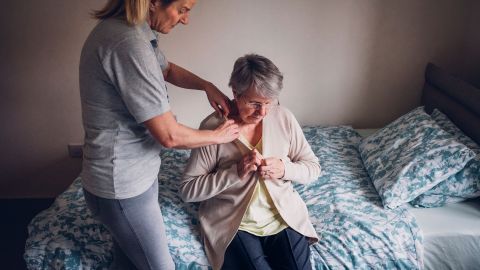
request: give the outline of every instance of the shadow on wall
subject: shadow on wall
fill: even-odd
[[[450,70],[459,71],[462,64],[462,54],[465,38],[464,33],[469,21],[462,18],[468,16],[468,9],[454,2],[442,1],[436,2],[434,7],[430,1],[400,1],[391,2],[387,5],[372,5],[368,25],[362,29],[368,29],[364,44],[363,56],[357,64],[357,73],[361,74],[361,79],[357,79],[357,90],[352,90],[353,98],[346,110],[346,115],[357,115],[349,120],[357,127],[369,128],[382,126],[415,107],[420,105],[421,92],[424,81],[424,71],[428,62],[434,62]],[[445,22],[444,17],[456,17]],[[360,111],[369,113],[365,114],[354,113]]]
[[[65,157],[50,163],[48,165],[33,171],[26,171],[20,174],[15,170],[15,177],[3,176],[0,182],[0,198],[54,198],[66,189],[79,175],[81,171],[81,167],[82,159]]]

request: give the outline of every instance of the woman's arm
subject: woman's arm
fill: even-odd
[[[321,171],[321,167],[318,159],[313,152],[308,142],[305,137],[301,128],[295,117],[289,112],[290,119],[291,141],[289,152],[289,160],[282,160],[284,167],[284,176],[280,179],[294,181],[303,184],[307,184],[317,179],[320,175]]]
[[[215,196],[241,180],[237,173],[237,166],[234,162],[229,168],[223,169],[217,169],[217,144],[204,147],[193,149],[192,151],[179,187],[179,192],[182,199],[186,202],[195,202],[207,200]]]
[[[164,79],[168,82],[179,87],[190,89],[203,90],[206,92],[208,99],[212,107],[220,114],[227,116],[230,111],[229,102],[229,98],[224,94],[213,84],[201,78],[187,70],[171,62],[169,62],[168,68],[163,71]]]
[[[239,129],[237,124],[235,124],[233,120],[226,121],[214,130],[198,130],[190,128],[179,123],[175,119],[171,111],[168,111],[144,122],[145,125],[154,138],[164,146],[168,148],[185,148],[189,149],[214,144],[220,144],[230,142],[236,139],[239,135]]]
[[[294,181],[303,184],[307,184],[315,180],[319,177],[321,170],[318,159],[313,152],[305,137],[301,128],[297,121],[291,112],[287,111],[285,116],[288,122],[288,130],[290,134],[290,145],[287,159],[282,159],[275,157],[271,157],[263,159],[263,165],[259,167],[259,173],[267,179],[285,180]]]

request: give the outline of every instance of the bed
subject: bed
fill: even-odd
[[[391,209],[384,206],[358,148],[365,133],[359,132],[348,126],[307,126],[302,129],[315,154],[319,157],[323,172],[319,179],[308,185],[295,187],[306,203],[314,226],[320,238],[319,242],[311,246],[311,262],[314,269],[424,269],[469,269],[480,264],[477,258],[479,246],[480,227],[478,223],[480,215],[480,204],[476,199],[439,208],[422,209],[403,204]],[[51,207],[37,215],[28,225],[29,236],[26,243],[24,258],[29,269],[107,269],[112,260],[112,246],[111,237],[106,229],[92,218],[84,202],[79,178],[64,192],[58,196]],[[162,166],[159,175],[159,200],[166,227],[170,251],[177,269],[210,269],[199,236],[197,215],[198,205],[182,202],[177,192],[180,177],[189,155],[189,151],[165,149],[161,152]],[[451,82],[451,77],[433,65],[428,65],[426,75],[423,102],[427,111],[440,107],[468,135],[478,143],[480,139],[480,95],[480,91],[458,81]],[[436,221],[443,219],[449,220],[455,215],[459,218],[469,219],[469,223],[461,222],[456,229],[449,226],[435,227]],[[437,89],[448,89],[447,93],[454,92],[460,83],[462,96],[467,96],[468,105],[453,99],[447,94],[441,94]],[[444,243],[456,240],[460,249],[445,249]],[[472,102],[476,110],[469,109]],[[455,257],[460,259],[449,262]]]
[[[449,269],[480,269],[480,199],[477,198],[436,208],[413,208],[409,210],[415,217],[424,237],[425,268],[438,270]],[[441,109],[461,130],[478,144],[480,144],[480,90],[456,77],[452,76],[433,64],[428,64],[426,71],[426,79],[422,99],[426,111],[431,112],[436,108]]]
[[[408,211],[414,216],[418,226],[423,235],[424,257],[424,268],[435,270],[462,269],[466,270],[475,269],[480,269],[480,260],[477,258],[480,253],[480,199],[473,199],[468,201],[451,204],[436,208],[418,208],[408,204]],[[363,129],[357,131],[362,137],[366,137],[376,131],[376,129]]]

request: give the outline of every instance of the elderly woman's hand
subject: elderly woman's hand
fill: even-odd
[[[285,168],[283,163],[280,159],[276,158],[267,158],[265,159],[264,160],[264,164],[262,164],[259,168],[260,175],[265,178],[272,179],[282,179],[285,173]]]
[[[205,87],[205,91],[207,95],[209,101],[211,105],[219,114],[219,115],[228,116],[230,112],[230,99],[223,93],[214,85],[211,83],[207,83]]]
[[[263,156],[255,149],[249,153],[243,156],[243,157],[237,164],[237,172],[239,177],[245,180],[248,175],[249,177],[251,173],[255,173],[261,164],[262,164]]]

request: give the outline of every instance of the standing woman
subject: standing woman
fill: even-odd
[[[158,188],[157,177],[161,162],[159,157],[160,145],[171,148],[192,148],[230,142],[238,137],[238,126],[231,121],[227,121],[214,130],[195,130],[177,123],[170,109],[165,81],[184,88],[204,90],[212,106],[220,113],[229,115],[228,98],[211,83],[168,61],[159,49],[157,36],[153,30],[166,34],[179,23],[188,24],[189,12],[197,0],[109,0],[104,8],[94,13],[94,17],[100,20],[87,39],[82,50],[79,70],[83,125],[85,133],[84,156],[82,174],[82,183],[87,204],[92,213],[110,232],[114,241],[114,260],[111,269],[174,269],[174,264],[169,253],[162,216],[158,202]]]

